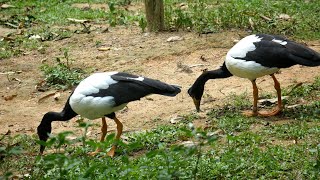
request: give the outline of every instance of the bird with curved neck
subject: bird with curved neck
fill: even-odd
[[[46,142],[52,130],[52,121],[66,121],[80,114],[83,118],[94,119],[102,118],[102,125],[101,129],[102,133],[100,141],[103,142],[107,133],[107,126],[106,117],[114,120],[117,126],[117,133],[115,139],[119,140],[123,129],[123,125],[116,116],[115,112],[124,108],[129,102],[134,101],[151,94],[156,94],[173,97],[174,96],[181,92],[180,86],[170,85],[155,79],[119,72],[106,72],[102,73],[96,73],[82,80],[70,96],[61,112],[47,112],[43,117],[40,124],[37,128],[37,132],[40,140]],[[116,145],[113,145],[107,155],[111,157],[115,156]],[[44,145],[40,145],[40,154],[43,154],[45,147]],[[89,154],[94,155],[103,150],[99,149]]]
[[[282,68],[287,68],[297,64],[312,67],[320,65],[320,54],[317,52],[303,45],[280,36],[263,34],[253,34],[255,35],[250,35],[242,39],[229,50],[226,56],[226,58],[222,66],[218,69],[211,71],[204,71],[196,80],[193,85],[189,88],[188,93],[192,98],[198,112],[200,109],[200,103],[204,90],[205,83],[210,79],[227,78],[234,75],[239,77],[248,79],[252,82],[253,90],[253,111],[245,111],[244,114],[248,116],[255,116],[259,115],[264,116],[272,116],[276,115],[282,111],[282,104],[280,83],[279,83],[274,74]],[[274,87],[277,91],[278,103],[276,108],[270,112],[266,112],[258,111],[257,103],[258,101],[258,89],[256,83],[256,79],[266,75],[270,75],[274,82]]]

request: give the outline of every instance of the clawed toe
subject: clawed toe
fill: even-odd
[[[266,111],[260,111],[258,112],[259,116],[266,117],[274,116],[280,113],[281,111],[281,109],[278,108],[274,109],[274,110],[270,112]]]
[[[256,116],[267,117],[274,116],[278,114],[283,110],[279,108],[277,108],[272,111],[271,112],[267,111],[258,111],[258,112],[247,110],[242,112],[243,115],[247,117],[252,117]]]
[[[102,151],[100,150],[102,149],[98,148],[93,152],[86,153],[90,156],[95,156]]]
[[[247,110],[245,111],[243,111],[242,114],[247,117],[253,117],[258,115],[258,113],[253,111]]]
[[[107,152],[107,156],[111,157],[112,159],[115,155],[116,146],[112,146],[112,147],[108,153]]]

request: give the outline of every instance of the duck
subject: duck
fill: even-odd
[[[194,82],[188,90],[188,94],[192,99],[197,111],[200,112],[200,104],[204,89],[205,84],[208,80],[228,78],[234,76],[247,79],[251,81],[253,89],[253,106],[252,110],[247,110],[243,112],[244,115],[249,116],[262,116],[267,117],[274,116],[280,113],[283,109],[280,84],[275,75],[282,68],[288,68],[295,65],[300,65],[312,67],[319,66],[320,64],[320,54],[314,50],[306,46],[278,35],[262,34],[252,34],[243,38],[234,45],[227,53],[223,64],[217,69],[209,71],[205,70]],[[258,103],[258,90],[256,82],[256,79],[268,75],[274,80],[274,87],[277,93],[277,99],[278,99],[276,107],[270,111],[258,111],[257,101]]]
[[[46,142],[52,130],[52,121],[67,121],[78,115],[91,120],[102,118],[101,136],[100,141],[103,142],[107,133],[107,125],[106,118],[112,119],[116,123],[117,131],[115,139],[119,140],[123,130],[123,125],[114,113],[124,108],[129,102],[139,100],[143,97],[151,94],[155,94],[174,97],[181,92],[181,87],[177,85],[171,85],[158,80],[122,72],[97,72],[82,80],[68,98],[61,112],[52,112],[52,111],[45,113],[37,129],[37,133],[40,141]],[[106,156],[115,157],[116,145],[112,145],[111,149],[107,152]],[[95,155],[103,150],[98,148],[93,152],[89,153],[89,155]],[[42,155],[45,149],[45,145],[40,145],[40,154]]]

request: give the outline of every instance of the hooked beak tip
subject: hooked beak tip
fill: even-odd
[[[200,112],[200,100],[193,98],[192,97],[195,107],[196,107],[196,111],[199,112]]]

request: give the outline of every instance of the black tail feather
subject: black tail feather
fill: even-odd
[[[320,64],[320,53],[319,53],[312,49],[308,47],[297,43],[292,41],[288,41],[288,43],[286,46],[287,50],[290,52],[289,57],[292,60],[298,64],[306,66],[319,66]]]

